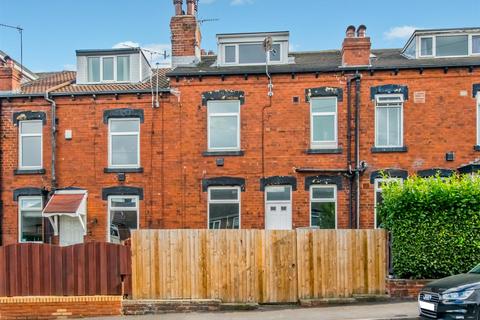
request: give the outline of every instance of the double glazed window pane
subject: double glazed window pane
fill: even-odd
[[[39,196],[38,198],[20,198],[20,241],[24,242],[41,241],[43,240],[43,219],[41,214],[42,206],[42,200]]]
[[[377,107],[377,137],[376,146],[401,146],[401,107]]]
[[[335,222],[336,218],[335,207],[335,202],[311,202],[311,225],[317,227],[321,229],[335,229],[336,224]]]
[[[42,165],[42,121],[20,121],[20,144],[21,148],[20,153],[20,168],[40,168]]]
[[[112,119],[110,122],[110,161],[112,166],[128,166],[130,167],[139,165],[139,119],[123,120]]]
[[[276,186],[274,187],[269,187],[266,189],[267,197],[267,201],[289,201],[290,199],[290,187],[288,186]]]
[[[266,54],[264,50],[262,42],[257,44],[240,44],[239,47],[239,62],[240,64],[245,63],[243,64],[250,63],[265,63],[266,58]]]
[[[129,76],[130,67],[129,64],[130,61],[128,56],[121,56],[117,57],[117,81],[128,81],[130,77]]]
[[[433,38],[429,37],[427,38],[421,38],[421,46],[420,44],[421,50],[421,56],[429,56],[433,54]]]
[[[272,50],[270,53],[270,58],[269,56],[270,61],[280,61],[281,59],[281,54],[280,50],[281,50],[280,44],[273,44],[272,46]]]
[[[116,208],[120,207],[121,208],[134,208],[138,205],[137,204],[136,198],[112,198],[111,201],[111,207]]]
[[[208,103],[208,133],[209,149],[239,149],[239,135],[240,127],[239,129],[240,106],[238,101],[213,101]]]
[[[225,46],[225,63],[235,63],[236,61],[236,48],[237,47],[229,45],[231,46]]]
[[[108,57],[110,58],[103,58],[103,80],[106,81],[110,81],[114,80],[114,58],[112,57]]]
[[[238,200],[238,189],[211,189],[210,192],[210,199],[213,200]]]
[[[477,54],[480,53],[480,35],[476,35],[478,36],[472,36],[472,52],[473,54]]]
[[[88,81],[91,82],[100,82],[100,58],[96,57],[89,57],[87,62],[88,66]]]
[[[336,98],[312,98],[311,103],[311,124],[312,128],[311,132],[312,136],[312,143],[321,145],[326,142],[335,143],[336,139]]]
[[[112,242],[121,241],[131,238],[131,230],[134,230],[138,228],[137,222],[138,220],[138,214],[137,210],[112,210],[110,213],[110,238]]]
[[[436,56],[453,56],[468,55],[468,35],[460,35],[458,36],[436,36]]]
[[[209,203],[209,228],[228,229],[238,229],[239,227],[238,220],[239,222],[239,203]]]
[[[334,199],[335,197],[335,191],[334,187],[315,187],[317,188],[312,188],[312,199],[315,200],[323,200]]]

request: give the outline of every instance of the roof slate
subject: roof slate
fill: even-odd
[[[331,50],[311,52],[293,52],[288,55],[294,58],[295,62],[290,64],[278,65],[270,65],[269,68],[270,73],[291,73],[314,72],[332,72],[348,70],[365,69],[372,69],[376,70],[387,69],[392,70],[397,69],[422,68],[437,68],[461,66],[480,66],[480,56],[474,57],[444,58],[434,58],[410,59],[406,57],[401,53],[401,49],[375,49],[371,52],[373,56],[371,66],[351,67],[342,67],[341,50]],[[189,67],[177,67],[166,76],[207,75],[252,74],[265,73],[265,66],[215,66],[216,56],[203,56],[201,62],[195,66]]]

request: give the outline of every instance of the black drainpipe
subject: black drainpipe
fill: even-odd
[[[361,76],[357,73],[355,76],[356,99],[355,100],[355,150],[355,164],[356,204],[356,214],[354,218],[354,224],[356,228],[359,228],[360,203],[360,171],[364,171],[360,167],[360,127],[359,129],[360,123],[360,94]]]
[[[48,90],[43,98],[51,104],[51,188],[50,192],[53,194],[57,187],[56,170],[56,135],[57,131],[56,124],[56,104],[55,100],[51,99]]]
[[[357,228],[356,214],[358,216],[359,204],[359,130],[358,126],[359,122],[359,103],[360,75],[357,73],[347,79],[347,166],[349,181],[349,227],[352,229]],[[352,169],[352,128],[351,124],[352,118],[352,107],[351,94],[352,81],[356,81],[355,111],[355,167]],[[354,187],[357,190],[354,192]]]

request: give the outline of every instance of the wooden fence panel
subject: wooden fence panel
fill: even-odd
[[[255,302],[270,303],[295,302],[299,299],[309,299],[335,297],[347,297],[357,294],[380,294],[385,292],[387,234],[382,230],[301,230],[279,231],[251,230],[139,230],[132,233],[132,290],[134,299],[220,299],[225,302]]]
[[[66,296],[95,295],[112,295],[131,294],[130,276],[131,255],[129,247],[107,243],[96,243],[95,242],[64,247],[54,246],[46,244],[17,244],[0,247],[0,296],[43,296],[47,295]]]

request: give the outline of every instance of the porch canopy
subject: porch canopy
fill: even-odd
[[[52,196],[43,210],[42,216],[48,218],[54,230],[54,234],[58,236],[58,221],[60,216],[68,216],[72,218],[77,218],[86,234],[86,209],[87,207],[86,202],[88,194],[86,190],[58,190]]]

